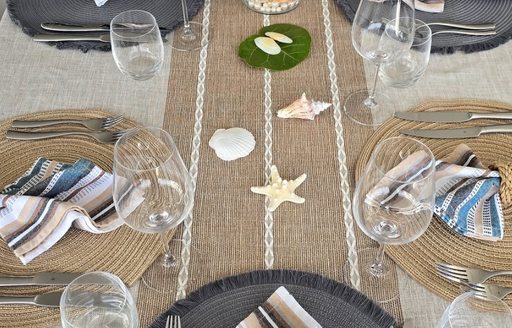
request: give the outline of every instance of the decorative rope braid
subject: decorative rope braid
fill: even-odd
[[[512,163],[499,162],[494,165],[490,167],[493,169],[498,170],[501,178],[500,192],[500,196],[503,206],[507,207],[512,205]]]

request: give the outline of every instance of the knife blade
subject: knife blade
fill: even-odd
[[[62,292],[53,292],[49,293],[41,294],[33,297],[31,296],[27,297],[23,296],[0,296],[0,304],[20,304],[33,305],[47,307],[59,307],[62,294]]]
[[[471,112],[445,111],[439,111],[437,112],[395,112],[394,115],[397,118],[413,121],[427,122],[440,123],[455,123],[464,122],[477,119],[512,119],[512,112],[479,113]]]
[[[110,24],[85,25],[66,24],[58,23],[41,23],[41,28],[49,31],[60,32],[110,32]],[[126,23],[122,24],[119,24],[123,27],[130,28],[134,26],[141,28],[145,28],[152,27],[152,24],[138,24],[136,25],[132,23]],[[159,27],[161,32],[168,32],[168,29]]]
[[[32,276],[6,277],[0,277],[0,287],[13,286],[23,286],[46,285],[67,285],[83,273],[66,273],[46,272],[44,273],[37,273]]]
[[[33,36],[33,41],[40,42],[47,42],[68,41],[97,41],[106,43],[110,42],[110,34],[108,33],[95,34],[93,33],[61,33],[57,34],[37,34]]]
[[[404,130],[400,130],[400,133],[411,136],[428,138],[441,139],[455,139],[474,138],[479,136],[483,134],[494,133],[512,133],[512,124],[507,124],[505,125],[501,125],[481,126],[465,128],[455,129],[420,129]]]

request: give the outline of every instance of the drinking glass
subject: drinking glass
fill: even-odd
[[[496,298],[483,299],[478,297],[472,292],[467,292],[458,296],[449,306],[445,311],[437,326],[439,328],[501,328],[512,327],[512,311],[504,301]]]
[[[435,159],[428,147],[416,140],[403,137],[396,137],[383,140],[376,146],[366,167],[357,184],[353,198],[353,211],[354,217],[360,229],[368,236],[379,243],[379,249],[369,249],[358,253],[359,265],[362,269],[361,280],[369,286],[368,295],[378,302],[385,302],[393,299],[398,295],[396,290],[389,293],[382,293],[382,289],[389,289],[392,277],[388,267],[385,263],[386,259],[384,248],[386,244],[404,244],[414,241],[426,231],[432,219],[435,193],[434,186]]]
[[[186,0],[181,0],[182,10],[183,15],[184,23],[181,27],[175,30],[173,39],[172,48],[179,51],[191,51],[200,49],[203,45],[203,32],[202,34],[203,25],[197,22],[193,22],[189,20],[187,5]]]
[[[60,306],[61,320],[63,328],[134,328],[138,327],[138,317],[135,303],[129,291],[122,281],[116,276],[107,272],[91,272],[80,276],[71,282],[65,289],[60,300]]]
[[[426,70],[429,63],[432,39],[432,33],[430,27],[421,20],[415,19],[415,30],[413,42],[409,50],[401,53],[394,61],[383,63],[379,72],[379,76],[385,85],[398,88],[403,88],[411,86],[417,82],[422,76]]]
[[[361,0],[352,24],[352,44],[359,55],[375,64],[377,69],[371,90],[361,90],[351,93],[344,102],[344,112],[350,119],[358,124],[369,126],[376,126],[381,124],[386,116],[382,114],[384,110],[388,111],[393,108],[392,103],[385,95],[376,92],[378,77],[378,72],[382,64],[392,61],[399,54],[410,48],[413,40],[415,10],[414,1],[398,0]]]
[[[172,138],[167,131],[157,128],[136,128],[129,131],[118,140],[114,147],[114,160],[113,167],[114,179],[113,194],[114,202],[117,212],[132,229],[146,233],[159,233],[163,247],[163,254],[161,258],[161,264],[166,269],[162,274],[169,273],[170,267],[176,265],[176,257],[171,253],[166,236],[167,231],[179,225],[191,211],[193,202],[193,192],[189,174],[177,149]],[[157,282],[144,281],[151,287],[157,286]]]
[[[130,10],[121,13],[114,17],[110,26],[110,30],[112,53],[117,66],[122,73],[136,80],[147,80],[153,77],[162,68],[164,53],[163,44],[160,32],[156,21],[154,17],[151,13],[140,10]]]

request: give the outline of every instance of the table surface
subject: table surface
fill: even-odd
[[[172,49],[166,44],[166,59],[162,70],[159,75],[143,84],[126,78],[117,69],[110,53],[96,52],[83,53],[79,51],[61,51],[47,45],[33,42],[13,24],[5,12],[0,24],[0,77],[0,119],[5,119],[14,115],[61,108],[99,108],[117,113],[122,113],[144,125],[162,126],[165,107],[169,84],[167,74],[172,66]],[[512,73],[512,41],[492,50],[470,54],[458,53],[451,55],[433,55],[428,69],[424,77],[413,87],[406,89],[390,89],[380,86],[381,90],[395,100],[399,110],[406,110],[422,101],[436,99],[470,98],[489,99],[507,102],[512,102],[512,97],[510,77]],[[398,269],[398,278],[404,323],[404,327],[434,327],[448,303],[418,284],[402,271]],[[369,65],[365,68],[368,84],[372,79],[373,67]],[[331,15],[340,14],[330,4]]]

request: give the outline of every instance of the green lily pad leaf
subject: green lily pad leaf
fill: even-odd
[[[288,24],[275,24],[264,27],[256,34],[250,36],[239,45],[239,56],[249,65],[255,67],[262,67],[278,71],[290,69],[298,64],[308,57],[311,44],[311,37],[308,31],[299,26]],[[292,39],[294,43],[288,44],[276,41],[281,48],[281,52],[276,55],[269,55],[256,46],[254,39],[261,36],[265,36],[265,32],[277,32],[285,35]]]

